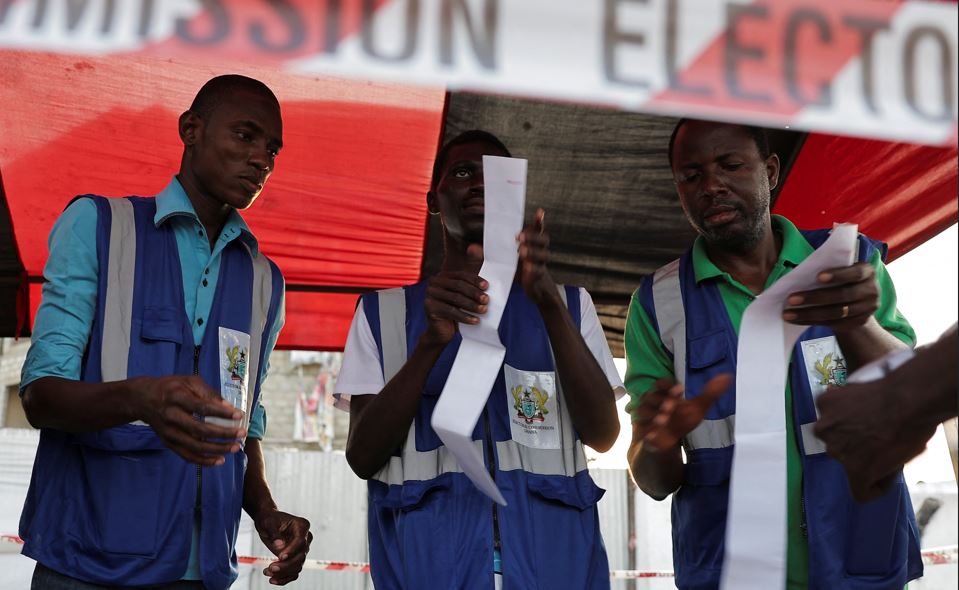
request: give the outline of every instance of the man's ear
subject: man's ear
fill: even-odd
[[[767,159],[765,163],[767,175],[770,191],[774,190],[778,185],[780,169],[780,161],[777,154],[773,153]]]
[[[427,194],[427,203],[428,213],[432,215],[437,215],[440,211],[436,197],[434,191],[429,191]]]
[[[188,110],[181,114],[178,121],[178,130],[180,138],[185,147],[193,146],[199,139],[203,124],[202,119],[193,112]]]

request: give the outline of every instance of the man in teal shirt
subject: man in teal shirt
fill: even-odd
[[[130,379],[108,383],[81,383],[82,364],[94,330],[100,278],[97,237],[98,209],[92,199],[77,199],[61,215],[50,234],[50,253],[44,272],[46,281],[33,332],[33,340],[22,372],[21,389],[26,414],[35,427],[73,433],[91,432],[139,420],[149,425],[168,448],[198,467],[220,466],[228,453],[245,452],[248,464],[243,491],[243,506],[251,516],[262,539],[279,559],[263,572],[277,585],[296,579],[309,546],[309,524],[305,519],[278,511],[266,482],[260,440],[265,432],[266,416],[259,399],[252,410],[247,431],[196,420],[195,416],[238,419],[238,410],[198,377],[180,376]],[[237,211],[252,205],[272,171],[281,144],[281,123],[278,100],[264,84],[246,77],[233,75],[214,78],[201,89],[190,109],[180,117],[179,130],[185,147],[180,171],[155,198],[156,212],[153,222],[156,228],[172,227],[183,284],[182,308],[197,344],[203,341],[216,295],[223,250],[237,240],[254,256],[260,255],[257,240]],[[101,587],[85,583],[70,571],[56,571],[38,562],[33,587],[79,589]],[[199,557],[199,522],[194,523],[189,561],[183,563],[183,577],[170,588],[202,588]],[[283,324],[282,293],[278,312],[271,326],[258,382],[266,378],[269,356]],[[247,438],[243,451],[235,440]]]
[[[734,125],[682,120],[676,127],[668,150],[679,198],[689,221],[699,234],[689,256],[696,285],[715,284],[732,328],[737,336],[743,313],[755,297],[803,261],[815,249],[788,219],[769,214],[770,192],[778,184],[779,162],[760,129]],[[709,407],[726,393],[731,383],[730,375],[713,378],[698,396],[683,396],[683,375],[677,375],[672,354],[664,345],[657,322],[641,304],[639,289],[629,307],[625,338],[628,365],[625,382],[632,399],[627,408],[633,418],[633,438],[628,454],[630,469],[639,487],[656,499],[664,498],[684,485],[685,471],[679,443],[701,423]],[[896,293],[877,249],[868,261],[828,271],[818,277],[825,288],[791,295],[783,315],[784,321],[831,328],[842,352],[824,360],[837,366],[812,385],[813,395],[844,380],[843,366],[849,371],[898,348],[914,345],[914,331],[896,309]],[[785,383],[785,407],[787,431],[787,586],[790,590],[810,587],[809,554],[803,498],[803,464],[791,383]]]

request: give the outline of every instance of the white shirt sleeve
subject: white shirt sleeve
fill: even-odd
[[[606,375],[609,383],[613,389],[617,400],[624,396],[626,392],[624,385],[614,362],[594,305],[590,295],[584,288],[580,288],[580,294],[581,334],[589,349]]]
[[[362,304],[357,307],[348,335],[340,369],[334,389],[334,406],[345,411],[349,411],[349,403],[352,395],[374,395],[379,393],[385,385],[380,363],[379,352]]]

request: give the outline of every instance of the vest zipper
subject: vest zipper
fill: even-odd
[[[483,413],[484,419],[487,449],[489,457],[488,467],[491,478],[495,483],[496,478],[495,473],[494,448],[488,411],[485,407]],[[491,500],[492,508],[493,536],[493,546],[495,551],[501,552],[501,541],[498,517],[498,507],[495,501]]]
[[[202,472],[201,467],[198,463],[196,466],[196,497],[194,510],[198,528],[201,522],[202,508]],[[194,351],[193,376],[199,375],[199,366],[201,347],[199,346],[195,346]],[[198,415],[196,419],[201,419]]]

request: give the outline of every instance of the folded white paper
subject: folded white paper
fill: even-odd
[[[505,357],[505,348],[499,338],[498,329],[512,285],[518,261],[516,235],[522,230],[525,204],[527,161],[522,159],[483,156],[485,193],[484,214],[484,261],[479,275],[489,283],[487,291],[489,302],[487,311],[476,325],[460,324],[461,344],[442,392],[432,415],[431,426],[454,455],[463,471],[478,488],[499,504],[506,505],[505,500],[487,470],[482,453],[472,442],[472,433],[486,403]]]
[[[828,240],[798,266],[757,297],[745,311],[740,328],[737,358],[735,444],[731,478],[724,563],[721,586],[725,590],[772,590],[785,587],[787,502],[786,491],[786,449],[785,390],[788,368],[793,347],[806,327],[783,322],[782,315],[786,300],[790,294],[823,286],[816,279],[826,269],[851,265],[855,258],[857,225],[842,224],[835,226]]]

